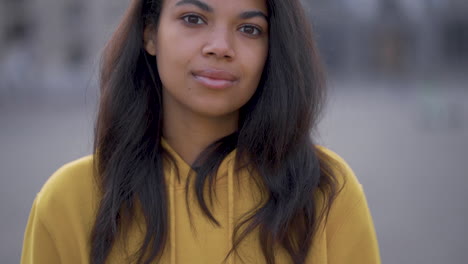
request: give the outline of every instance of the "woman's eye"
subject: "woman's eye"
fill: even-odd
[[[250,25],[245,25],[240,28],[240,31],[246,34],[251,35],[257,36],[261,34],[262,33],[260,29],[258,27]]]
[[[202,18],[196,15],[187,15],[181,18],[185,21],[185,22],[189,24],[193,24],[197,25],[204,24],[204,22]]]

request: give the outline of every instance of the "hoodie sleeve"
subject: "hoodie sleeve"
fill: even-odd
[[[27,224],[24,239],[21,260],[21,264],[51,264],[60,263],[59,254],[54,239],[44,223],[41,219],[40,213],[37,209],[37,204],[39,199],[39,195],[34,201]]]

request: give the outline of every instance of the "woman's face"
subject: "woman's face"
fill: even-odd
[[[221,117],[227,115],[238,114],[238,110],[252,97],[258,85],[268,52],[268,33],[267,8],[265,0],[165,0],[162,9],[157,29],[145,28],[145,48],[151,54],[156,56],[159,73],[163,86],[163,98],[165,107],[175,108],[195,114],[211,117]]]

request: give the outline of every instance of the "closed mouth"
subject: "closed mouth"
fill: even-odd
[[[204,70],[193,71],[192,74],[196,81],[206,87],[213,89],[224,89],[232,86],[239,80],[235,75],[228,71],[215,69],[202,69]]]
[[[216,80],[222,80],[234,82],[239,78],[236,75],[230,72],[225,70],[213,69],[204,69],[202,70],[197,70],[192,72],[193,75],[211,79]]]

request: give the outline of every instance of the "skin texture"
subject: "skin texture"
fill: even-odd
[[[163,135],[171,146],[190,165],[203,149],[216,140],[237,131],[239,110],[252,96],[256,91],[265,63],[268,51],[268,37],[267,6],[265,0],[205,0],[201,1],[187,0],[165,0],[157,28],[149,26],[145,29],[144,38],[146,51],[155,57],[163,87]]]

